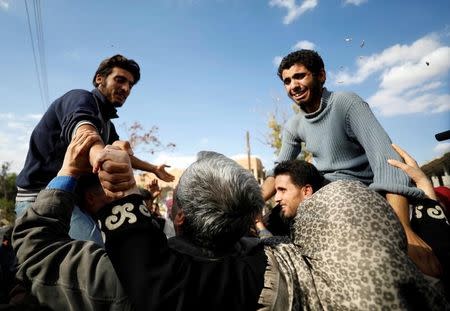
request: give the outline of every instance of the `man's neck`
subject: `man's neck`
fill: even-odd
[[[323,88],[320,89],[320,90],[315,97],[314,97],[309,105],[301,107],[305,112],[309,114],[312,113],[316,112],[320,109],[321,105],[321,101],[323,92]]]

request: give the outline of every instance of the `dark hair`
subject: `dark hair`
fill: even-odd
[[[11,240],[13,229],[15,227],[11,226],[8,226],[6,230],[3,235],[3,241],[6,241],[11,242]]]
[[[86,206],[85,207],[86,202],[84,201],[84,197],[85,193],[94,191],[100,191],[102,188],[100,181],[97,174],[90,173],[90,174],[83,175],[79,177],[76,188],[75,189],[75,194],[77,202],[77,203],[80,207],[85,208]]]
[[[314,75],[320,74],[318,73],[325,68],[324,63],[321,57],[317,52],[312,50],[303,49],[291,53],[284,57],[281,62],[278,68],[278,76],[282,81],[282,74],[283,70],[289,69],[291,67],[296,64],[300,64],[304,66]]]
[[[289,175],[294,184],[301,187],[307,184],[311,185],[314,193],[322,187],[324,182],[324,178],[314,165],[306,161],[300,160],[290,160],[288,161],[284,161],[278,164],[274,169],[274,173],[275,177],[279,175]]]
[[[97,88],[98,84],[96,80],[97,75],[102,75],[100,76],[107,77],[111,73],[114,67],[118,67],[125,70],[130,72],[133,76],[135,85],[140,79],[140,68],[138,64],[133,60],[125,57],[119,54],[113,56],[102,61],[99,66],[93,78],[93,85]]]
[[[153,197],[151,192],[146,189],[142,188],[138,188],[140,193],[142,196],[144,200],[153,200]]]

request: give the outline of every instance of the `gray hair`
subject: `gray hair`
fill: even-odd
[[[202,247],[213,250],[226,248],[232,245],[248,232],[256,216],[262,209],[264,202],[259,184],[251,173],[232,160],[219,153],[207,151],[203,151],[198,154],[197,161],[190,165],[181,176],[174,195],[174,205],[183,210],[185,217],[183,228],[183,234],[188,236],[192,242]]]

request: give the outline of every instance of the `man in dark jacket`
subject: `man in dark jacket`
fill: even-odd
[[[121,107],[129,96],[132,88],[140,80],[140,67],[134,60],[128,59],[121,55],[116,55],[102,61],[93,77],[94,90],[90,92],[85,90],[71,90],[53,102],[33,131],[31,135],[29,148],[24,167],[17,178],[18,193],[16,200],[16,213],[17,217],[21,216],[28,207],[34,202],[37,195],[56,175],[62,164],[65,152],[72,138],[77,132],[87,130],[94,130],[103,138],[89,149],[90,164],[96,170],[101,169],[96,162],[99,153],[103,148],[105,144],[111,144],[119,138],[111,119],[118,117],[116,108]],[[97,232],[97,238],[88,232],[95,232],[95,224],[87,214],[76,207],[70,233],[73,238],[87,240],[93,240],[100,243]],[[166,181],[172,181],[174,177],[165,171],[165,165],[156,166],[131,156],[133,168],[152,172],[159,178]],[[113,191],[125,190],[133,185],[125,183],[117,186]],[[107,189],[109,185],[104,185]]]

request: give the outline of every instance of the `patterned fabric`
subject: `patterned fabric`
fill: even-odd
[[[436,288],[426,280],[407,255],[407,245],[406,238],[400,223],[388,203],[383,197],[357,181],[337,181],[326,186],[300,205],[293,227],[292,238],[294,245],[279,239],[265,239],[266,252],[274,255],[286,281],[291,304],[286,310],[450,310],[449,305],[440,289]]]

